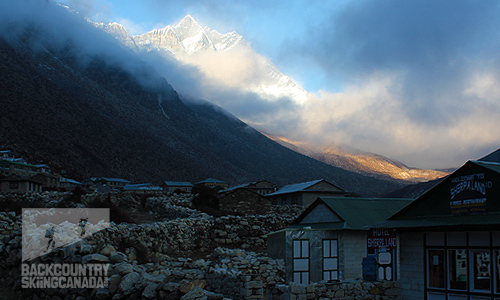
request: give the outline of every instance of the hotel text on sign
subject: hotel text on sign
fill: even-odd
[[[368,249],[397,249],[397,241],[394,229],[376,228],[375,229],[371,229],[368,238],[367,243]]]

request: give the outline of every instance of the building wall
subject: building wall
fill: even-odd
[[[362,267],[363,258],[367,257],[367,233],[364,231],[343,231],[341,239],[339,243],[340,265],[340,270],[343,270],[342,280],[351,280],[362,279],[363,270]]]
[[[424,299],[424,237],[423,233],[411,232],[404,232],[399,234],[399,275],[401,298],[407,300],[419,300]]]
[[[340,221],[341,221],[339,217],[328,208],[324,203],[320,203],[308,214],[304,217],[304,219],[299,223],[303,224],[324,223],[326,223]]]
[[[329,183],[322,181],[324,182],[320,182],[308,188],[307,187],[307,191],[341,191],[340,189]]]
[[[362,279],[363,271],[362,263],[367,254],[367,247],[366,242],[367,234],[365,231],[311,230],[288,230],[286,233],[286,258],[285,256],[287,282],[293,282],[293,250],[292,243],[294,239],[304,239],[309,240],[310,246],[310,273],[309,277],[311,283],[320,282],[323,278],[323,239],[338,239],[338,264],[339,276],[341,281],[348,281]],[[277,236],[272,241],[268,241],[268,243],[282,242],[281,236]],[[276,245],[269,246],[276,257]]]
[[[23,193],[28,192],[42,192],[41,185],[33,182],[27,181],[3,181],[1,184],[1,191],[4,192],[19,192]]]
[[[306,207],[313,203],[318,197],[322,195],[323,194],[317,193],[304,193],[303,192],[301,201],[299,204],[305,207]]]

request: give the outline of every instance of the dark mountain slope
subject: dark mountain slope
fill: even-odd
[[[63,48],[33,50],[26,38],[13,46],[4,41],[0,41],[0,100],[1,104],[0,131],[0,146],[14,150],[34,162],[45,162],[79,176],[104,176],[121,177],[136,181],[158,183],[163,180],[186,180],[194,182],[210,177],[215,177],[235,184],[264,178],[282,184],[322,178],[334,181],[346,189],[363,195],[373,195],[393,190],[399,186],[394,183],[373,179],[330,166],[292,151],[272,141],[235,118],[206,103],[182,103],[173,89],[147,66],[138,64],[134,68],[134,75],[128,70],[97,57],[86,57],[83,63],[70,44]]]

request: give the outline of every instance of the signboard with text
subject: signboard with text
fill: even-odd
[[[450,206],[452,215],[463,215],[477,213],[482,213],[486,212],[486,191],[485,174],[482,173],[460,176],[451,179],[450,188]]]
[[[397,240],[396,235],[394,229],[378,228],[371,228],[370,231],[367,242],[368,249],[397,249]]]

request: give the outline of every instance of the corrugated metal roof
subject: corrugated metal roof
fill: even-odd
[[[116,178],[106,178],[102,177],[97,179],[99,181],[116,182],[126,183],[130,183],[130,181],[124,179]]]
[[[304,190],[324,180],[322,179],[318,180],[316,180],[307,182],[292,184],[286,185],[277,191],[273,193],[268,194],[268,196],[272,196],[276,195],[285,194],[303,191]]]
[[[212,178],[208,178],[208,179],[198,182],[198,184],[205,183],[227,183],[227,182],[220,180]]]
[[[406,229],[415,228],[444,227],[468,226],[481,225],[500,225],[500,213],[490,213],[488,214],[479,214],[459,216],[442,216],[421,218],[417,218],[397,220],[390,220],[377,224],[372,227],[383,228],[408,228]]]
[[[335,197],[320,197],[303,212],[294,222],[294,226],[302,228],[309,226],[313,228],[336,229],[367,230],[369,225],[385,221],[392,215],[410,203],[412,199],[374,198]],[[311,223],[304,223],[298,224],[301,220],[318,206],[321,202],[328,206],[331,210],[343,220],[343,222]]]
[[[497,173],[500,173],[500,163],[496,162],[482,161],[471,161],[471,162],[486,168],[491,170]]]
[[[182,182],[168,181],[164,181],[165,184],[169,186],[193,186],[193,184],[189,182]]]
[[[361,230],[366,228],[366,226],[384,221],[392,215],[410,203],[413,200],[405,199],[368,198],[362,198],[340,197],[335,198],[325,197],[320,198],[326,204],[345,221],[345,228]]]

